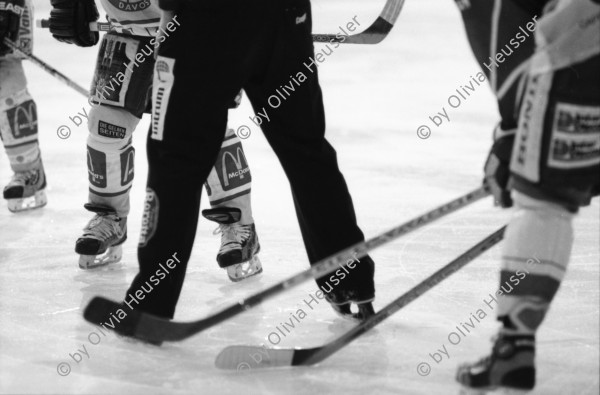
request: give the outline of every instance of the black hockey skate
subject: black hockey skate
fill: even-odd
[[[221,246],[217,257],[217,261],[220,267],[226,269],[229,277],[232,281],[237,282],[258,274],[262,272],[262,265],[257,255],[260,250],[260,245],[258,241],[254,224],[243,225],[239,224],[241,216],[241,210],[236,208],[221,207],[213,209],[203,210],[202,215],[206,218],[219,224],[219,228],[213,232],[216,234],[221,233]]]
[[[361,322],[367,319],[371,316],[375,314],[375,312],[371,301],[366,302],[362,302],[356,303],[357,308],[358,312],[352,312],[351,307],[352,303],[350,302],[343,304],[339,305],[339,304],[330,303],[335,312],[339,314],[341,317],[359,322]]]
[[[96,204],[89,203],[84,205],[87,210],[96,213],[94,217],[84,229],[83,235],[76,241],[75,252],[80,254],[79,267],[83,269],[90,269],[118,262],[122,259],[122,245],[127,238],[127,217],[122,218],[118,217],[115,210],[110,207]]]
[[[35,169],[23,172],[16,172],[9,183],[4,189],[3,196],[7,201],[9,211],[14,213],[43,207],[47,204],[47,198],[45,193],[46,183],[45,173],[40,159],[39,165]]]
[[[491,355],[475,363],[461,365],[457,370],[456,380],[463,385],[461,394],[465,395],[472,394],[484,394],[498,390],[507,393],[524,393],[534,388],[535,384],[535,368],[534,364],[535,344],[534,336],[521,335],[519,336],[499,335],[494,344]]]
[[[374,299],[374,296],[370,297],[371,296],[360,295],[352,291],[348,291],[343,289],[324,294],[325,298],[331,305],[335,312],[344,318],[360,322],[365,320],[376,313],[371,303]],[[352,304],[356,304],[357,312],[352,312]]]
[[[325,294],[325,298],[331,305],[335,312],[344,318],[356,321],[363,321],[375,314],[372,303],[375,298],[375,293],[373,277],[374,271],[374,263],[368,255],[355,262],[355,267],[347,269],[347,275],[341,279],[337,285],[333,285],[328,282],[331,277],[327,276],[318,279],[317,283],[321,289]],[[356,312],[352,312],[352,304],[356,305]],[[352,263],[351,259],[348,263]]]

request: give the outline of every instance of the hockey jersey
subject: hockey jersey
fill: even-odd
[[[0,10],[12,12],[21,16],[18,34],[17,38],[15,42],[21,51],[27,54],[31,54],[33,46],[33,4],[32,0],[25,0],[23,7],[9,2],[0,2]],[[24,58],[25,56],[10,52],[8,56],[20,58]]]
[[[145,36],[155,36],[157,32],[160,22],[161,11],[158,5],[158,0],[100,0],[102,5],[106,12],[108,20],[117,30],[134,35]]]

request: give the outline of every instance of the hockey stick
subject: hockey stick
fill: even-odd
[[[90,31],[99,32],[108,32],[117,29],[114,25],[109,22],[90,22],[89,27]],[[36,20],[36,27],[41,28],[50,28],[50,21],[47,19]]]
[[[377,44],[384,40],[392,29],[403,7],[405,0],[387,0],[383,10],[376,20],[365,31],[351,36],[342,26],[339,27],[340,32],[336,34],[313,34],[313,41],[321,43],[370,44]],[[107,32],[115,29],[115,26],[108,22],[91,22],[89,26],[91,31],[100,31]],[[40,28],[49,28],[49,19],[36,20],[36,26]]]
[[[443,267],[372,316],[341,336],[319,347],[304,349],[272,349],[256,346],[230,346],[221,351],[214,362],[219,369],[242,370],[249,370],[257,368],[269,368],[289,366],[300,366],[313,365],[321,362],[349,344],[360,336],[379,324],[450,276],[500,241],[504,236],[505,226],[498,230]]]
[[[316,263],[310,268],[251,296],[225,309],[206,318],[190,322],[177,322],[164,319],[136,310],[129,310],[126,314],[127,320],[116,326],[115,331],[122,334],[151,342],[174,341],[180,341],[239,314],[288,289],[314,278],[319,278],[341,267],[348,261],[363,257],[369,252],[389,242],[458,210],[488,195],[489,191],[483,186],[471,192],[373,238],[369,240],[358,243]],[[109,317],[125,306],[101,297],[94,297],[84,311],[84,318],[88,321],[95,324],[101,324]]]
[[[354,35],[349,35],[344,28],[340,26],[340,33],[336,34],[313,34],[313,42],[327,43],[366,44],[377,44],[384,40],[392,29],[395,24],[404,4],[405,0],[387,0],[383,10],[377,19],[364,31]]]
[[[22,56],[26,57],[29,60],[50,74],[54,77],[67,85],[88,98],[89,92],[85,89],[72,80],[43,61],[32,54],[29,54],[23,51],[13,42],[5,37],[3,42],[15,52]]]

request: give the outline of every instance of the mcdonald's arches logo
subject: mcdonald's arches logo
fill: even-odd
[[[35,103],[31,100],[29,100],[7,111],[8,120],[11,125],[12,134],[15,139],[23,138],[28,136],[35,135],[37,132],[38,121],[36,107]]]
[[[219,178],[224,191],[229,191],[247,184],[251,182],[251,176],[250,171],[241,143],[237,142],[221,149],[215,164],[217,174]]]

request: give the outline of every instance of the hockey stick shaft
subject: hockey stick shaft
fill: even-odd
[[[312,265],[312,267],[264,290],[215,315],[213,325],[247,310],[284,291],[312,279],[320,278],[338,269],[348,262],[364,257],[371,251],[400,237],[418,229],[460,209],[490,194],[485,187],[481,187],[465,195],[416,218],[364,242],[360,242]]]
[[[383,10],[375,21],[364,31],[360,33],[352,35],[348,32],[355,23],[346,24],[346,29],[340,25],[338,34],[313,34],[313,41],[321,43],[358,44],[377,44],[384,40],[392,29],[403,7],[405,0],[387,0]],[[102,31],[107,32],[117,28],[109,22],[90,22],[89,27],[91,31]],[[36,20],[36,26],[40,28],[50,28],[50,23],[48,19]]]
[[[89,27],[90,31],[99,32],[108,32],[112,30],[115,30],[115,26],[108,22],[90,22]],[[36,27],[41,28],[50,28],[50,21],[47,19],[36,20]]]
[[[41,68],[57,79],[74,89],[86,97],[88,97],[89,93],[88,91],[66,76],[43,61],[32,54],[29,54],[23,51],[13,42],[6,37],[3,42],[15,52],[22,56],[26,57],[27,59]]]
[[[379,17],[371,28],[362,33],[355,35],[350,35],[344,27],[340,26],[340,32],[336,34],[313,34],[313,41],[322,43],[373,44],[381,42],[394,25]],[[118,28],[109,22],[90,22],[89,27],[90,31],[97,32],[108,32]],[[48,19],[36,20],[36,26],[39,28],[49,28],[50,24]]]
[[[487,237],[445,266],[437,271],[407,292],[383,308],[375,314],[337,339],[323,347],[312,349],[314,352],[305,354],[299,353],[297,358],[292,361],[292,365],[310,365],[319,363],[344,347],[360,336],[376,326],[407,305],[446,279],[472,261],[483,253],[491,248],[503,239],[506,226],[504,226]]]
[[[290,288],[312,279],[321,277],[333,271],[342,266],[347,262],[363,257],[374,249],[437,220],[489,195],[489,191],[483,186],[466,194],[399,226],[392,229],[367,241],[360,242],[330,257],[317,262],[310,268],[241,301],[217,313],[206,318],[191,322],[178,323],[159,318],[142,312],[134,311],[133,318],[129,328],[122,328],[140,339],[152,341],[178,341],[184,339],[235,316]],[[97,297],[90,302],[84,313],[84,318],[93,323],[103,322],[107,315],[119,308],[119,304],[103,298]]]
[[[368,240],[363,242],[360,242],[314,264],[310,269],[289,278],[280,284],[284,290],[300,284],[308,280],[323,277],[348,262],[365,256],[371,251],[398,238],[416,230],[466,206],[490,194],[485,187],[481,187],[463,196],[436,208],[416,218]],[[277,285],[264,291],[264,298],[259,294],[247,299],[245,304],[249,306],[254,306],[273,293],[278,293]]]

